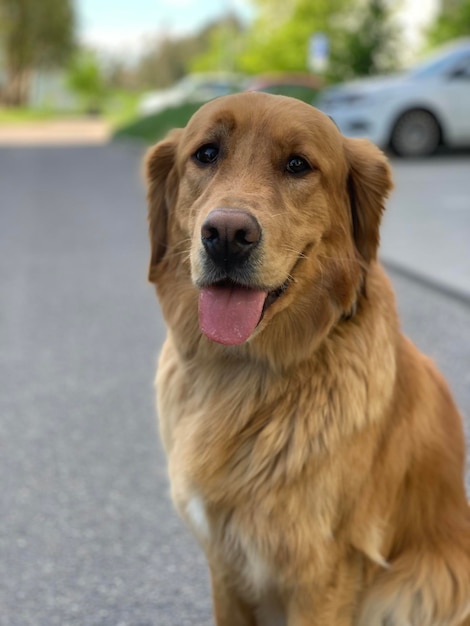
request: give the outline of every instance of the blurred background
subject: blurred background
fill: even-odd
[[[173,512],[168,494],[166,463],[158,440],[152,383],[157,355],[166,334],[153,290],[146,282],[148,251],[145,199],[141,162],[147,148],[174,126],[182,126],[203,102],[228,93],[254,89],[298,97],[331,115],[345,135],[367,137],[389,153],[395,180],[382,228],[381,256],[395,288],[404,331],[435,360],[447,378],[470,431],[470,0],[136,0],[0,0],[0,626],[209,626],[212,622],[207,570],[199,550]]]
[[[297,0],[287,3],[280,0],[210,0],[202,4],[187,0],[176,0],[170,4],[153,0],[115,1],[112,6],[105,0],[0,0],[0,125],[39,120],[65,120],[84,115],[99,117],[106,136],[136,136],[151,142],[173,125],[182,125],[200,103],[226,93],[251,89],[291,95],[315,104],[323,88],[354,79],[389,74],[408,78],[404,88],[413,89],[414,82],[434,79],[434,92],[439,90],[445,78],[449,88],[451,72],[460,72],[460,81],[468,85],[470,40],[462,39],[469,36],[470,10],[468,0],[341,0],[323,1]],[[397,105],[376,139],[399,152],[417,154],[432,153],[439,143],[470,142],[470,131],[464,127],[447,131],[449,113],[437,93],[424,93],[423,101]],[[319,100],[327,109],[342,106],[357,108],[372,90],[375,98],[390,99],[392,85],[374,81],[353,83],[346,92],[328,88]],[[405,119],[399,134],[395,127],[400,115],[417,106],[428,107],[435,120]],[[457,51],[446,46],[433,63],[421,63],[437,46],[458,40],[460,47]],[[367,120],[357,116],[350,124],[349,132],[372,133]],[[423,146],[413,146],[420,138],[407,138],[410,127],[413,135],[426,132],[430,136]],[[466,113],[469,95],[462,105]]]

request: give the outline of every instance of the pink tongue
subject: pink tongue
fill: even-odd
[[[260,319],[267,292],[236,286],[210,286],[201,290],[199,298],[199,322],[201,330],[210,340],[226,345],[235,345],[240,344],[247,340],[254,331]]]

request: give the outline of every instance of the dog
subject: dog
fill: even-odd
[[[470,512],[463,483],[465,448],[461,420],[445,382],[432,363],[401,334],[392,289],[377,257],[380,220],[393,182],[386,156],[365,139],[345,138],[327,116],[300,100],[260,93],[244,93],[219,98],[200,107],[184,129],[176,129],[149,151],[146,160],[151,253],[149,279],[154,284],[169,331],[160,356],[156,382],[161,437],[168,458],[172,500],[205,552],[210,570],[216,626],[470,626]]]

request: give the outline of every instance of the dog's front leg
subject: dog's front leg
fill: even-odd
[[[336,593],[330,594],[327,589],[324,594],[312,593],[311,590],[297,590],[295,594],[289,600],[287,607],[287,626],[353,626],[354,622],[352,603],[348,602],[344,603],[344,597],[338,597]]]
[[[257,626],[254,608],[241,598],[234,587],[233,582],[226,572],[221,573],[220,569],[211,567],[211,578],[213,602],[215,622],[217,626]]]
[[[351,616],[337,616],[334,612],[328,611],[326,613],[322,610],[318,611],[313,607],[309,610],[299,610],[299,607],[291,607],[288,612],[287,622],[287,626],[328,626],[332,625],[337,626],[353,626],[353,622],[351,620]]]

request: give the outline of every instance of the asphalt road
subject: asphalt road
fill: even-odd
[[[397,159],[393,161],[395,188],[390,198],[382,230],[382,256],[392,261],[398,267],[411,268],[416,272],[455,290],[470,294],[470,248],[469,244],[470,224],[470,151],[456,153],[443,153],[436,158],[409,162]]]
[[[153,290],[146,282],[147,248],[144,196],[140,179],[140,149],[123,146],[0,148],[0,478],[0,626],[209,626],[212,622],[206,569],[201,554],[171,509],[164,458],[156,434],[152,385],[156,357],[164,332]],[[438,362],[451,384],[463,413],[470,419],[470,305],[403,275],[393,274],[405,331]],[[454,228],[453,219],[441,213],[441,230]],[[413,179],[413,167],[428,167],[420,163],[407,166],[403,176]],[[413,201],[408,209],[414,221]],[[455,175],[449,184],[455,189]],[[439,205],[432,214],[439,217]]]

